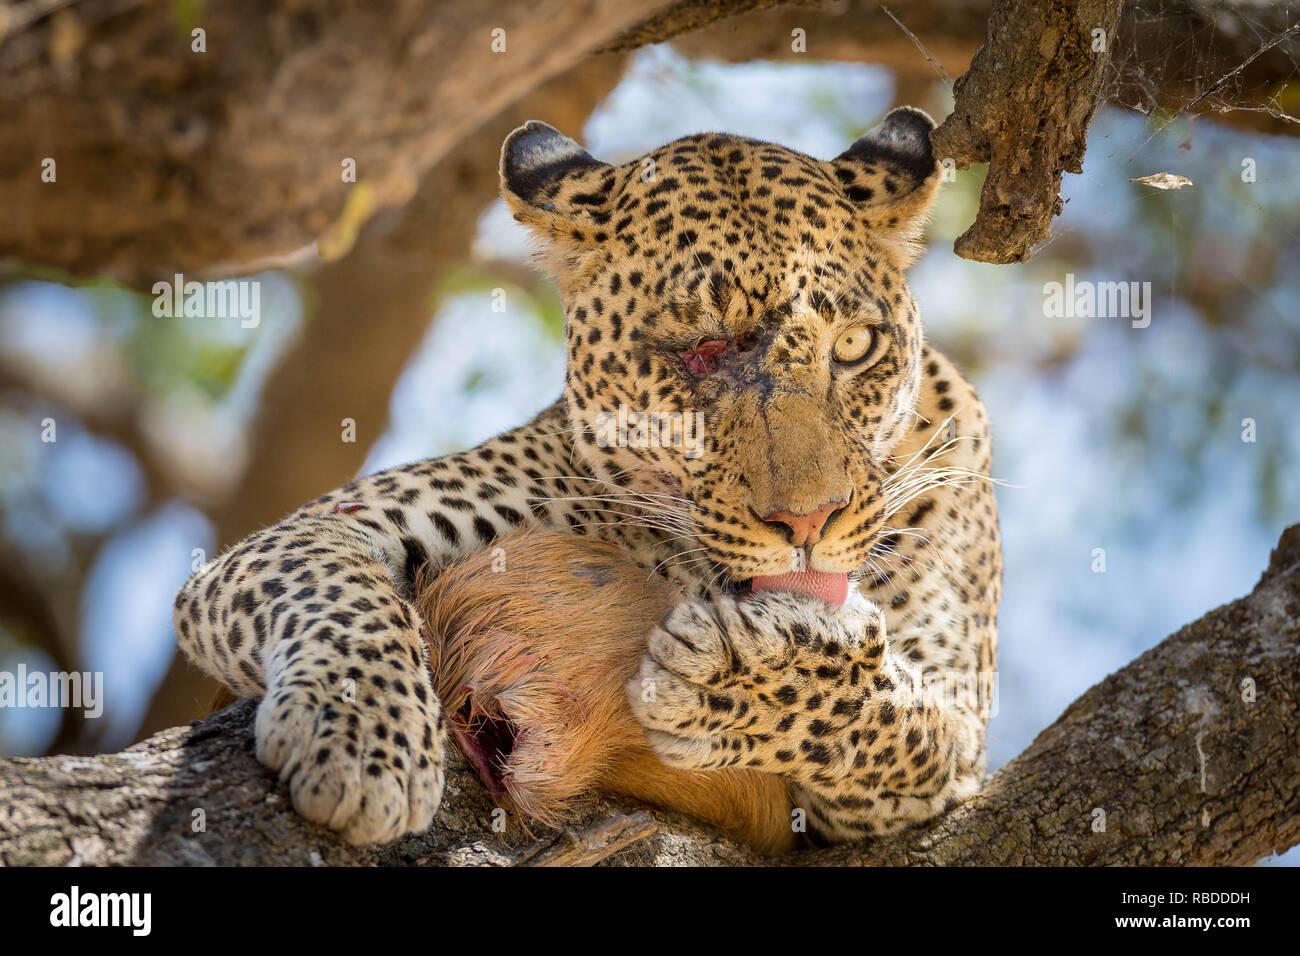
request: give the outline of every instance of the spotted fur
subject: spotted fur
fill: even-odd
[[[264,694],[256,727],[258,756],[287,782],[298,811],[356,842],[383,841],[430,826],[443,786],[444,718],[430,683],[414,600],[417,577],[529,524],[617,542],[688,596],[649,637],[641,674],[663,692],[629,698],[659,758],[683,769],[747,766],[787,777],[815,835],[828,840],[850,839],[930,818],[977,790],[983,773],[985,712],[980,701],[926,690],[937,677],[960,682],[993,673],[1000,560],[987,419],[975,393],[947,359],[923,343],[919,314],[903,275],[939,181],[925,114],[904,107],[833,160],[820,161],[776,145],[720,134],[690,136],[624,165],[606,165],[548,126],[531,122],[508,137],[501,156],[502,192],[516,216],[539,237],[541,260],[557,279],[566,314],[567,372],[563,397],[532,421],[467,451],[357,479],[243,541],[197,572],[177,596],[175,618],[180,643],[191,658],[238,694]],[[844,609],[781,591],[747,594],[750,579],[802,567],[851,574],[854,590]],[[700,416],[699,453],[609,430],[620,404],[633,413]],[[785,515],[829,514],[818,540],[797,548]],[[839,361],[834,343],[848,329],[868,330],[871,348],[861,360]]]

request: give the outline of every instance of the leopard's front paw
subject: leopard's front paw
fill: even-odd
[[[690,601],[674,607],[652,633],[638,674],[627,687],[630,704],[653,749],[667,765],[698,770],[740,765],[803,778],[818,777],[856,752],[859,719],[867,698],[883,688],[879,678],[885,649],[884,621],[878,606],[854,597],[838,611],[815,599],[784,592],[765,592],[746,600]]]
[[[346,841],[356,844],[387,842],[428,828],[439,805],[444,783],[443,735],[440,704],[432,692],[422,661],[408,666],[405,652],[365,655],[369,659],[326,661],[316,657],[283,665],[259,707],[255,727],[258,759],[287,782],[295,809],[305,818],[337,830]]]

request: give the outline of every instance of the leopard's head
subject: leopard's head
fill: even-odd
[[[913,424],[921,372],[922,333],[918,311],[904,277],[941,176],[928,139],[934,123],[920,110],[901,107],[834,159],[823,162],[777,145],[721,134],[692,135],[620,166],[601,162],[545,123],[531,122],[513,132],[504,144],[500,170],[504,196],[516,216],[543,240],[545,261],[557,279],[566,314],[567,370],[565,396],[575,447],[595,474],[652,507],[662,502],[666,527],[684,530],[714,565],[738,583],[805,567],[838,575],[860,569],[887,514],[889,497],[882,488],[892,452]]]

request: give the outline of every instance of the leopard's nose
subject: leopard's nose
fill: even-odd
[[[825,504],[805,514],[796,514],[789,511],[776,511],[762,517],[762,520],[770,524],[779,524],[789,528],[792,544],[796,547],[806,547],[817,543],[821,538],[822,531],[832,516],[846,505],[847,501],[834,501]]]

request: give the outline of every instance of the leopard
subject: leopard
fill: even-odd
[[[545,529],[616,545],[680,596],[646,636],[626,702],[656,758],[668,767],[703,772],[743,769],[784,780],[813,845],[865,840],[932,820],[972,797],[983,786],[1002,570],[989,418],[974,389],[947,357],[926,341],[906,277],[940,188],[943,172],[929,141],[935,122],[921,109],[897,106],[832,160],[725,132],[690,135],[624,163],[605,163],[555,128],[534,119],[512,132],[502,145],[500,191],[513,217],[530,231],[538,266],[553,276],[564,310],[565,371],[562,395],[533,419],[468,449],[354,479],[228,548],[193,574],[176,595],[173,620],[182,652],[237,696],[260,696],[254,727],[256,756],[284,784],[298,813],[354,844],[386,843],[431,828],[446,784],[450,716],[433,690],[417,592],[421,579],[525,529]]]

